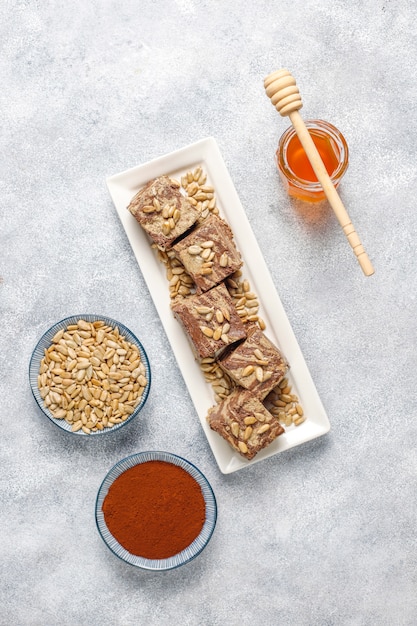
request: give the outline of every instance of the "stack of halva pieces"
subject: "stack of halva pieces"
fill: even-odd
[[[224,219],[213,213],[202,218],[200,211],[181,191],[179,182],[168,176],[162,176],[149,182],[133,197],[128,208],[152,241],[161,250],[168,250],[175,255],[193,281],[194,289],[189,295],[176,298],[171,307],[174,315],[185,331],[196,359],[200,362],[204,359],[213,358],[234,383],[233,391],[210,409],[207,418],[210,427],[224,438],[236,451],[249,460],[284,432],[284,428],[266,407],[267,396],[277,387],[284,377],[289,367],[288,361],[255,322],[242,322],[227,286],[227,279],[240,269],[243,263],[240,253],[237,249],[231,228]]]

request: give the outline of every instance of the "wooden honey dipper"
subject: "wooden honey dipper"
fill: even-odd
[[[288,116],[297,134],[301,144],[309,160],[315,174],[354,252],[365,275],[370,276],[375,272],[370,260],[362,245],[349,216],[331,179],[316,147],[299,112],[303,105],[296,81],[289,71],[285,69],[281,69],[272,73],[265,78],[264,84],[267,95],[281,116]]]

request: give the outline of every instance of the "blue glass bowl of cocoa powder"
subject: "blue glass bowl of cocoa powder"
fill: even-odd
[[[217,519],[217,505],[213,490],[207,479],[197,467],[185,459],[170,452],[158,451],[147,451],[135,454],[123,459],[114,465],[105,477],[97,494],[95,510],[96,523],[99,533],[107,547],[118,557],[125,562],[141,569],[151,571],[163,571],[177,568],[193,560],[204,550],[211,538],[214,531]],[[106,515],[103,508],[107,496],[112,486],[120,476],[140,464],[150,463],[154,461],[169,465],[173,465],[185,471],[199,486],[204,500],[204,520],[201,530],[191,543],[180,551],[166,558],[147,558],[138,554],[134,554],[125,548],[111,532],[106,522]],[[155,516],[155,524],[158,524],[158,516],[156,511]],[[183,524],[187,524],[187,520],[184,516]],[[163,489],[163,476],[160,483]],[[127,497],[126,501],[132,499]],[[137,515],[140,517],[140,510]]]

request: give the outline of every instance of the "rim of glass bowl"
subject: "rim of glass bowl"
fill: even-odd
[[[106,545],[118,558],[131,565],[145,570],[156,571],[164,571],[177,568],[189,562],[197,557],[207,545],[215,529],[217,518],[217,502],[212,488],[206,477],[194,464],[180,456],[169,452],[159,451],[144,451],[129,456],[117,462],[109,471],[102,482],[97,493],[95,511],[96,524],[100,535]],[[179,466],[192,476],[200,486],[205,502],[205,521],[201,532],[189,546],[179,553],[169,558],[155,560],[133,555],[120,545],[107,528],[102,509],[102,505],[112,483],[126,470],[139,464],[154,460],[167,462]]]
[[[73,435],[92,437],[99,435],[106,435],[116,431],[132,421],[138,414],[146,403],[149,394],[151,383],[151,372],[149,360],[146,352],[142,344],[136,336],[123,324],[114,319],[104,315],[88,314],[80,314],[67,317],[52,325],[41,337],[38,341],[32,353],[29,366],[29,379],[32,393],[40,409],[56,426]],[[64,419],[56,419],[44,404],[39,391],[37,379],[39,372],[40,361],[44,355],[44,348],[49,346],[54,335],[61,329],[65,329],[68,325],[77,323],[81,318],[89,322],[102,321],[111,326],[117,326],[121,334],[129,341],[137,346],[140,352],[141,360],[145,367],[147,381],[148,381],[139,403],[132,414],[124,421],[114,425],[112,428],[106,428],[89,433],[84,433],[81,429],[75,432],[71,430],[71,425]]]

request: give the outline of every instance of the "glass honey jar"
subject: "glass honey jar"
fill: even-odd
[[[278,170],[288,194],[293,197],[309,202],[318,202],[325,199],[324,191],[313,170],[294,128],[290,127],[281,136],[276,154],[276,161]],[[336,189],[348,167],[349,152],[346,140],[338,129],[328,122],[321,120],[306,120],[305,124],[322,159],[328,173]]]

